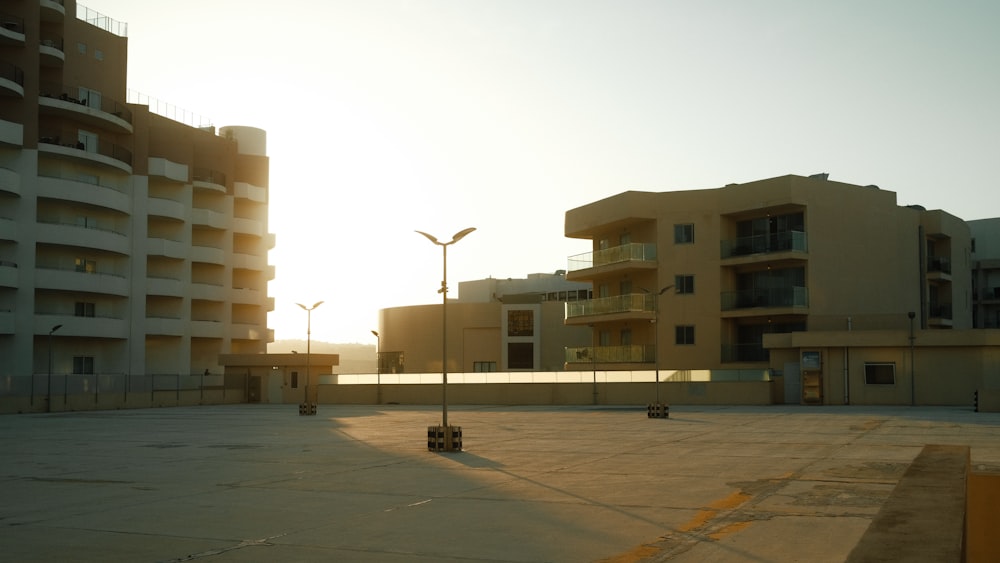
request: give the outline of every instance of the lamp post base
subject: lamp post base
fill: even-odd
[[[316,415],[317,411],[317,405],[314,403],[299,403],[299,416],[310,415]]]
[[[653,403],[647,405],[647,418],[669,418],[669,405],[660,403]]]
[[[462,432],[461,427],[452,425],[444,426],[429,426],[427,429],[427,445],[429,451],[462,451]]]

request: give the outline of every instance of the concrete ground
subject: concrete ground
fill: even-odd
[[[426,450],[426,427],[440,423],[440,407],[320,405],[318,416],[298,416],[298,405],[235,405],[224,406],[0,416],[0,559],[11,561],[249,562],[260,561],[440,562],[723,561],[844,561],[908,465],[925,444],[970,445],[973,467],[1000,471],[1000,414],[950,407],[674,407],[668,420],[646,418],[645,407],[451,407],[448,422],[462,427],[465,452],[435,453]]]

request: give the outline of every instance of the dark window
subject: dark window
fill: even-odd
[[[865,363],[865,383],[871,385],[895,385],[895,363]]]
[[[674,227],[674,239],[676,244],[689,243],[694,243],[694,224],[676,224]]]
[[[675,293],[690,294],[694,293],[694,275],[675,275]]]
[[[73,361],[73,374],[94,374],[94,358],[91,356],[74,356]]]
[[[88,302],[75,302],[75,316],[82,317],[95,317],[95,304]]]
[[[533,310],[508,310],[508,336],[533,336]]]
[[[533,356],[533,343],[529,342],[512,342],[508,344],[508,369],[534,369]]]
[[[298,372],[296,371],[292,371],[291,374],[291,386],[293,389],[298,388]]]
[[[692,325],[680,325],[675,327],[675,343],[679,345],[691,345],[695,344],[695,327]]]

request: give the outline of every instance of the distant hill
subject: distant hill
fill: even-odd
[[[340,358],[340,364],[334,368],[334,373],[340,374],[361,373],[376,373],[376,349],[375,345],[353,343],[345,344],[311,341],[311,352],[318,353],[338,354]],[[293,351],[303,354],[307,352],[307,340],[279,340],[268,344],[268,353],[289,353]]]

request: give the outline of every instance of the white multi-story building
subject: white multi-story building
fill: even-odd
[[[219,354],[263,353],[274,335],[265,323],[274,301],[267,294],[267,283],[275,276],[266,256],[275,239],[268,231],[268,161],[264,131],[248,127],[193,127],[151,112],[147,105],[126,104],[127,42],[122,24],[80,7],[81,20],[75,0],[5,2],[0,7],[0,388],[17,388],[32,375],[94,375],[85,379],[98,387],[109,384],[102,376],[129,384],[130,379],[169,374],[220,373]]]

